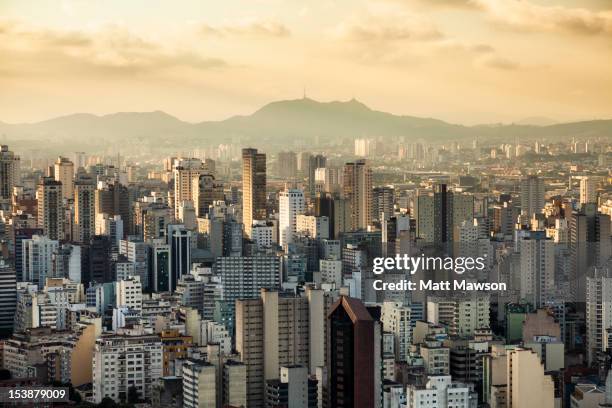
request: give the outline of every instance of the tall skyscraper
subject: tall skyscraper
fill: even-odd
[[[16,276],[15,269],[0,259],[0,336],[7,335],[12,332],[15,315],[17,299]]]
[[[263,153],[258,153],[257,149],[250,148],[242,149],[242,173],[243,195],[243,217],[244,229],[247,236],[250,237],[254,220],[266,220],[266,155]]]
[[[580,204],[594,203],[598,202],[597,201],[597,183],[595,178],[591,176],[583,176],[580,181]]]
[[[327,160],[325,156],[319,154],[319,155],[310,156],[308,163],[308,191],[310,198],[314,198],[316,193],[316,182],[315,178],[316,174],[316,169],[321,168],[325,168],[326,166]]]
[[[351,163],[346,163],[344,167],[343,186],[343,196],[349,201],[351,208],[351,230],[365,229],[372,223],[372,173],[371,169],[365,160],[359,160]]]
[[[64,157],[59,157],[54,164],[54,176],[55,180],[62,183],[63,197],[66,199],[73,199],[74,183],[74,164],[68,159]]]
[[[45,235],[53,240],[60,240],[64,239],[64,212],[62,187],[62,183],[49,177],[42,177],[39,182],[37,191],[38,209],[38,226],[43,229]]]
[[[360,300],[343,296],[332,306],[327,318],[328,324],[327,334],[328,338],[327,361],[329,377],[328,392],[328,407],[335,408],[374,408],[382,406],[381,395],[381,353],[380,340],[381,332],[380,323],[374,319],[368,310]]]
[[[553,240],[547,238],[538,232],[533,233],[526,237],[520,238],[518,242],[518,247],[520,255],[520,288],[521,298],[538,308],[543,307],[554,298],[556,290],[555,283],[555,244]]]
[[[0,200],[7,200],[10,202],[13,191],[12,192],[14,186],[20,184],[20,158],[11,151],[10,152],[7,145],[2,145],[0,148]]]
[[[177,283],[181,276],[189,274],[191,267],[191,243],[192,233],[182,225],[178,224],[173,224],[168,226],[168,243],[170,247],[170,286],[168,290],[172,292],[176,289]]]
[[[269,290],[261,290],[259,298],[239,300],[236,303],[236,348],[247,371],[247,401],[249,407],[263,406],[264,396],[264,385],[267,380],[279,380],[283,366],[300,364],[308,374],[309,366],[313,375],[317,366],[322,366],[325,361],[324,349],[325,335],[325,325],[324,316],[331,303],[330,298],[324,295],[323,291],[309,288],[305,297],[289,295]]]
[[[288,179],[295,179],[297,176],[297,156],[295,152],[280,152],[278,155],[278,174],[281,178]]]
[[[388,219],[393,216],[394,211],[395,189],[391,186],[383,186],[379,187],[375,187],[373,190],[373,212],[372,219],[381,222]]]
[[[433,189],[433,193],[428,191],[418,191],[415,202],[416,235],[427,242],[440,244],[441,243],[451,243],[454,238],[456,228],[460,226],[462,222],[467,221],[471,223],[474,217],[474,199],[472,195],[468,194],[459,194],[449,191],[446,184],[436,184]]]
[[[73,232],[73,240],[78,243],[88,243],[95,230],[95,179],[89,174],[83,172],[77,174],[74,184],[74,209]]]
[[[612,254],[610,235],[610,215],[598,213],[596,204],[590,203],[582,205],[579,211],[572,212],[569,219],[569,238],[570,260],[570,280],[571,294],[576,302],[584,302],[586,291],[585,283],[587,276],[592,276],[593,268],[604,266]]]
[[[593,363],[598,352],[603,352],[608,350],[612,345],[612,278],[609,272],[602,270],[595,274],[595,276],[586,278],[586,332],[587,360],[589,365]]]
[[[56,252],[59,246],[58,241],[45,236],[33,236],[32,239],[27,239],[23,241],[22,257],[23,273],[23,277],[24,281],[31,282],[42,289],[44,287],[46,278],[52,276],[53,264],[52,260],[54,252]]]
[[[536,175],[530,175],[521,179],[520,184],[521,212],[531,218],[533,214],[539,214],[544,207],[545,201],[544,202],[545,193],[544,180]]]
[[[206,168],[200,159],[177,159],[174,164],[173,168],[174,184],[174,204],[175,218],[179,219],[179,208],[184,201],[193,201],[193,188],[200,185],[193,182],[198,179],[200,175],[206,173]]]
[[[284,248],[287,244],[291,244],[296,233],[296,223],[298,215],[304,214],[306,207],[303,190],[293,189],[289,189],[279,193],[279,245]]]
[[[117,182],[114,182],[103,186],[95,191],[95,214],[105,213],[111,216],[119,215],[123,221],[124,225],[124,237],[131,234],[131,218],[132,220],[131,214],[130,195],[127,187]]]
[[[204,217],[209,211],[209,206],[213,204],[214,201],[224,201],[224,196],[223,185],[215,180],[215,178],[212,174],[204,173],[193,178],[192,196],[197,217]]]

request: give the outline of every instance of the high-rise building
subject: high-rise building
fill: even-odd
[[[376,408],[382,406],[381,350],[380,341],[381,333],[380,324],[373,317],[361,301],[357,299],[343,296],[332,306],[327,319],[327,334],[328,338],[327,351],[327,364],[329,376],[328,391],[328,407],[341,408],[345,407],[364,408]]]
[[[612,254],[610,238],[610,215],[598,213],[596,204],[591,203],[582,205],[580,210],[571,213],[569,221],[570,277],[570,284],[571,294],[576,302],[584,302],[586,291],[585,284],[587,276],[592,276],[593,268],[604,266]]]
[[[258,153],[257,149],[250,148],[242,149],[242,167],[243,205],[242,203],[244,231],[247,236],[250,237],[254,220],[266,220],[266,155],[263,153]]]
[[[95,214],[105,213],[111,216],[119,215],[123,221],[124,225],[123,238],[131,234],[131,230],[132,226],[131,221],[132,220],[131,213],[130,196],[127,187],[117,182],[102,186],[95,191]]]
[[[280,379],[266,380],[266,408],[278,407],[297,408],[306,408],[316,406],[317,400],[317,381],[309,377],[307,368],[300,365],[291,365],[281,367],[280,372]]]
[[[520,255],[520,290],[521,298],[533,305],[537,308],[545,306],[549,301],[553,300],[556,294],[555,279],[555,243],[551,239],[547,239],[544,235],[535,232],[527,236],[523,237],[518,240],[518,247]]]
[[[18,282],[21,282],[25,280],[25,277],[23,271],[23,244],[25,240],[32,239],[36,235],[42,236],[43,232],[42,228],[15,228],[13,231],[14,255],[14,264]]]
[[[215,180],[215,178],[212,174],[204,173],[193,178],[192,195],[195,211],[197,217],[204,217],[209,211],[209,207],[216,201],[224,201],[224,196],[223,185]]]
[[[423,191],[418,191],[415,201],[416,236],[430,243],[450,243],[454,240],[455,229],[465,221],[472,222],[474,217],[474,197],[469,194],[459,194],[449,191],[446,184],[435,184],[433,192]]]
[[[145,290],[149,290],[149,275],[148,271],[149,261],[149,246],[141,240],[137,239],[122,240],[119,249],[119,253],[125,256],[129,262],[133,265],[133,271],[135,276],[139,276]]]
[[[10,202],[13,191],[13,187],[20,184],[21,179],[20,176],[20,158],[11,151],[9,151],[8,145],[2,145],[0,148],[0,200],[6,200]]]
[[[287,179],[295,179],[297,176],[297,156],[295,152],[288,151],[290,152],[280,152],[278,155],[278,163],[277,161],[278,169],[278,174],[280,178]]]
[[[74,183],[74,164],[68,159],[64,157],[59,157],[54,164],[54,176],[55,180],[62,183],[62,187],[63,197],[66,199],[73,199]]]
[[[359,160],[351,163],[346,163],[344,167],[343,186],[343,196],[349,201],[351,208],[351,221],[350,225],[352,230],[365,229],[372,223],[372,171],[365,160]]]
[[[212,364],[202,360],[192,359],[187,359],[183,365],[182,378],[183,376],[183,408],[217,408],[217,380],[216,367]]]
[[[84,284],[88,285],[93,282],[100,283],[113,282],[115,279],[112,272],[111,261],[111,244],[110,239],[106,236],[93,236],[90,240],[89,245],[84,247],[86,266],[82,272],[82,279]]]
[[[582,204],[593,203],[597,203],[597,181],[594,177],[590,176],[583,176],[580,181],[580,203]]]
[[[587,360],[590,366],[595,359],[597,353],[606,351],[612,347],[612,336],[608,333],[608,329],[612,326],[612,278],[607,271],[599,271],[595,276],[586,278],[586,332]]]
[[[235,407],[247,406],[247,393],[246,370],[246,366],[241,362],[233,360],[227,360],[223,366],[223,379],[222,383],[223,401],[224,406],[237,406]]]
[[[384,302],[381,313],[381,323],[385,332],[393,333],[395,357],[396,361],[407,361],[412,338],[411,317],[411,311],[410,306],[397,302]]]
[[[535,214],[540,214],[545,205],[545,193],[544,180],[540,177],[534,175],[530,175],[521,179],[520,186],[521,212],[530,218]]]
[[[406,408],[445,408],[449,407],[458,408],[469,408],[475,406],[477,402],[477,398],[471,394],[469,385],[452,381],[451,376],[429,376],[425,386],[418,386],[414,384],[410,384],[406,389]]]
[[[143,210],[142,221],[142,234],[144,242],[149,242],[153,240],[166,237],[167,233],[167,228],[173,221],[173,212],[171,208],[164,204],[160,203],[154,203]]]
[[[194,184],[194,180],[198,179],[200,175],[204,173],[205,169],[204,165],[200,159],[194,158],[191,159],[184,158],[175,160],[172,167],[174,182],[174,217],[178,219],[178,212],[179,208],[184,201],[193,201],[193,194],[194,188],[198,184]]]
[[[285,249],[287,245],[292,243],[297,230],[297,216],[305,213],[306,205],[303,191],[296,189],[290,189],[279,193],[279,245]]]
[[[120,215],[113,216],[103,213],[97,213],[95,221],[95,235],[106,236],[110,239],[111,246],[114,252],[118,252],[120,243],[124,236],[124,223]]]
[[[325,168],[326,166],[327,160],[325,156],[318,154],[319,155],[310,156],[308,163],[308,193],[310,198],[314,198],[316,193],[316,169],[321,168]]]
[[[172,286],[171,281],[171,265],[170,261],[171,255],[170,245],[166,244],[164,240],[155,240],[151,243],[150,258],[148,262],[149,268],[148,289],[154,292],[168,292]]]
[[[17,299],[17,283],[15,269],[0,259],[0,336],[6,336],[12,332],[16,309]]]
[[[95,179],[89,174],[82,172],[78,172],[74,184],[74,209],[73,232],[73,241],[80,243],[88,243],[90,239],[94,234],[95,226]]]
[[[554,384],[550,375],[545,375],[543,366],[538,355],[534,351],[516,348],[507,352],[507,407],[512,408],[521,408],[531,406],[535,407],[550,408],[554,407]]]
[[[22,257],[23,277],[24,281],[31,282],[42,289],[44,287],[46,278],[52,276],[53,266],[53,255],[59,246],[59,242],[46,236],[39,236],[35,235],[30,239],[23,240],[22,247]]]
[[[265,382],[279,380],[282,375],[282,366],[301,365],[307,374],[310,366],[314,370],[325,363],[324,347],[325,339],[325,325],[324,316],[330,305],[330,298],[325,296],[322,290],[308,289],[306,297],[298,297],[262,289],[258,299],[245,299],[236,301],[236,347],[242,362],[246,365],[247,393],[247,406],[252,407],[263,407]]]
[[[181,276],[189,274],[191,267],[192,232],[180,224],[171,224],[168,228],[168,243],[170,247],[170,284],[169,291],[175,291],[177,283]]]
[[[103,398],[108,397],[115,401],[127,401],[132,394],[138,400],[149,399],[152,394],[153,386],[162,375],[163,371],[163,351],[161,339],[158,334],[119,333],[117,334],[104,334],[96,340],[94,348],[93,367],[93,400],[99,404]]]
[[[394,215],[394,211],[395,189],[391,186],[383,186],[379,187],[375,187],[373,190],[373,205],[372,210],[373,212],[372,219],[381,222],[388,219]]]
[[[142,285],[139,276],[133,276],[127,279],[117,281],[115,285],[115,298],[117,307],[127,307],[136,311],[140,312],[142,308],[143,297],[142,292]]]
[[[38,210],[38,227],[43,229],[45,235],[54,240],[60,240],[64,239],[64,209],[63,202],[62,183],[49,177],[44,177],[40,179],[37,190]]]
[[[261,289],[279,290],[281,279],[281,259],[276,256],[257,256],[251,257],[243,256],[217,257],[215,265],[216,275],[220,278],[223,289],[224,300],[227,304],[228,310],[230,315],[234,315],[234,302],[239,299],[252,299],[258,297]]]
[[[447,326],[449,334],[461,336],[473,336],[477,329],[490,328],[490,297],[488,293],[472,292],[461,293],[455,291],[452,296],[429,296],[427,303],[427,320],[434,324],[442,324]]]

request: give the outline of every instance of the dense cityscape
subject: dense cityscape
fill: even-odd
[[[464,139],[439,142],[410,138],[359,137],[322,148],[313,146],[220,143],[174,154],[155,152],[65,152],[54,158],[33,146],[20,151],[3,144],[0,154],[0,330],[0,387],[68,386],[71,402],[53,404],[79,406],[305,408],[318,407],[452,408],[612,407],[612,249],[610,218],[612,214],[611,147],[608,137],[525,138],[502,141]],[[433,264],[408,272],[397,267],[402,257],[437,257],[484,260],[484,268],[459,275]],[[449,281],[471,284],[492,283],[494,290],[404,290],[392,284],[402,281]],[[380,274],[373,265],[382,258],[399,260]]]

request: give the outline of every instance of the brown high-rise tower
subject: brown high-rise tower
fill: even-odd
[[[250,237],[253,223],[254,220],[265,220],[266,216],[266,155],[263,153],[258,153],[257,149],[250,148],[242,149],[242,156],[243,208],[243,219],[245,234]]]

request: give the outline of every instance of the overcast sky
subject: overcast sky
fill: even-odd
[[[344,100],[355,97],[373,108],[399,114],[433,117],[459,123],[509,122],[535,116],[564,121],[592,118],[612,118],[612,1],[600,0],[191,0],[170,1],[136,0],[0,0],[0,120],[9,123],[35,121],[77,112],[101,113],[162,110],[187,121],[215,120],[238,114],[249,114],[269,101],[300,98],[305,87],[308,97],[319,100]]]

